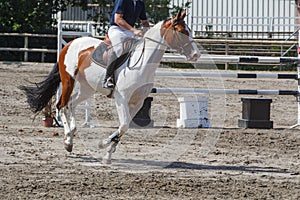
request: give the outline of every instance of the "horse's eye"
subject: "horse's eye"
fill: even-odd
[[[178,32],[187,36],[189,36],[189,34],[186,30],[182,29],[178,31]]]

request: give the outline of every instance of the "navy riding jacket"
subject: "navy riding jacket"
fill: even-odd
[[[111,25],[118,25],[113,21],[115,20],[114,17],[115,13],[122,14],[123,14],[123,18],[127,23],[133,27],[137,20],[138,19],[142,20],[146,20],[147,18],[146,16],[145,5],[143,1],[144,0],[136,0],[136,4],[134,7],[134,0],[116,0],[115,3],[114,8],[110,22]]]

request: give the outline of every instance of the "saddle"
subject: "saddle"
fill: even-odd
[[[107,67],[108,58],[110,57],[113,52],[112,44],[107,34],[105,38],[102,43],[100,43],[92,53],[91,58],[92,62],[93,62],[102,67],[106,69]],[[116,70],[118,68],[130,57],[131,53],[135,48],[136,47],[139,40],[128,38],[123,44],[123,51],[122,55],[114,62],[117,62],[116,66]]]

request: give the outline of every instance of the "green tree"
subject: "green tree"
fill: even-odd
[[[55,21],[52,16],[60,10],[65,9],[67,2],[62,0],[0,0],[0,28],[1,32],[45,32],[51,30]]]
[[[94,21],[102,23],[100,28],[104,33],[109,25],[109,20],[113,6],[115,0],[0,0],[0,32],[17,32],[42,33],[56,30],[55,28],[56,21],[53,16],[60,11],[66,10],[67,6],[79,6],[84,10],[93,9],[87,5],[90,3],[99,5],[100,8],[96,11],[94,16],[88,16]],[[170,15],[170,9],[169,7],[171,0],[144,0],[146,5],[146,9],[150,22],[154,24],[169,17]],[[187,2],[184,6],[188,4]]]
[[[177,13],[178,13],[179,10],[186,9],[190,8],[190,6],[192,2],[191,1],[187,1],[187,2],[180,4],[182,5],[180,5],[175,6],[174,4],[171,10],[171,14],[174,15]]]
[[[143,0],[145,1],[146,9],[147,15],[148,13],[149,21],[154,24],[155,24],[160,21],[163,20],[167,19],[170,15],[170,11],[169,13],[170,8],[169,7],[171,0]]]
[[[107,31],[109,26],[110,20],[111,15],[114,3],[114,1],[110,0],[92,0],[92,2],[91,3],[99,5],[99,10],[98,8],[93,16],[87,16],[91,19],[96,22],[100,23],[100,26],[97,26],[97,31],[99,34],[100,35],[105,35],[105,34]]]

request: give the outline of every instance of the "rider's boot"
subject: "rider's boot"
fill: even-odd
[[[112,53],[108,60],[107,66],[106,73],[103,84],[103,88],[113,89],[115,85],[115,80],[114,82],[113,74],[115,70],[115,68],[117,64],[116,59],[117,61],[117,57],[115,53],[116,52],[112,52]]]

